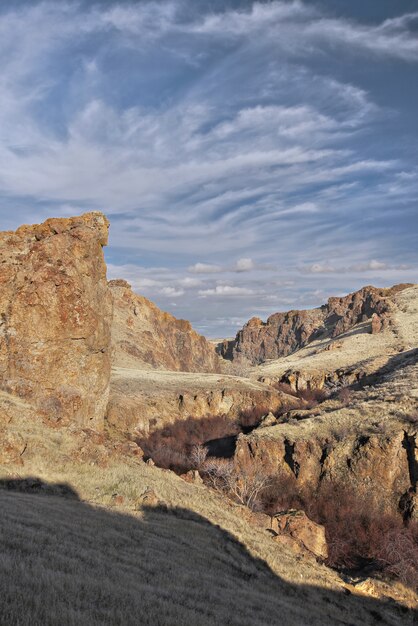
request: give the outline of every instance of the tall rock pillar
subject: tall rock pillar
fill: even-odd
[[[109,222],[101,212],[91,212],[75,218],[49,219],[44,224],[20,227],[16,232],[0,232],[0,389],[25,399],[45,418],[64,424],[72,423],[101,429],[108,399],[110,374],[110,332],[112,313],[112,299],[106,278],[106,267],[102,248],[107,244]]]

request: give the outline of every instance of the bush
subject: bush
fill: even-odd
[[[254,406],[250,408],[241,412],[238,421],[238,423],[242,430],[246,430],[254,428],[260,424],[262,418],[269,413],[269,408]]]
[[[316,406],[327,398],[327,394],[325,390],[321,389],[313,389],[308,388],[304,389],[300,389],[297,394],[300,399],[304,401],[305,405],[305,408],[312,408]]]
[[[276,390],[285,394],[290,395],[294,397],[297,397],[297,392],[292,389],[289,383],[279,382],[277,382],[272,385]]]
[[[318,493],[306,492],[302,493],[298,490],[296,480],[288,476],[275,479],[261,495],[263,511],[271,515],[290,508],[303,509],[312,520],[325,526],[329,555],[326,564],[336,569],[361,569],[367,566],[373,571],[379,571],[396,577],[413,588],[418,588],[418,525],[415,521],[405,525],[400,515],[383,513],[373,498],[362,499],[353,491],[342,486],[330,485],[323,486]]]
[[[234,465],[232,461],[220,459],[210,459],[202,466],[204,481],[214,488],[240,504],[247,506],[252,510],[260,510],[262,507],[262,494],[268,489],[271,479],[265,472],[263,468],[254,463],[250,463],[244,468],[237,469]]]
[[[151,458],[160,467],[182,473],[186,472],[190,469],[196,469],[196,456],[195,447],[203,445],[206,441],[238,434],[240,429],[237,423],[223,415],[218,416],[209,416],[199,419],[190,417],[185,420],[179,420],[156,431],[147,436],[137,438],[136,443],[142,448],[145,456]]]
[[[342,387],[337,393],[337,398],[342,405],[344,406],[348,406],[351,404],[353,397],[353,392],[349,389],[346,387]]]

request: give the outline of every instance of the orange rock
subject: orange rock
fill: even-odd
[[[179,371],[219,373],[221,366],[220,360],[215,351],[215,347],[202,336],[195,332],[188,321],[179,319],[161,310],[145,297],[135,294],[127,281],[119,279],[109,282],[114,301],[114,314],[112,326],[112,335],[114,366],[140,368],[148,367]]]
[[[316,556],[326,560],[328,554],[328,550],[325,535],[325,528],[309,519],[303,510],[289,510],[289,511],[281,512],[275,515],[272,519],[272,528],[279,535],[285,535],[289,536],[300,545]]]
[[[110,371],[110,330],[112,303],[106,279],[106,269],[102,248],[107,243],[108,221],[102,213],[94,212],[78,217],[63,219],[49,219],[44,224],[20,227],[17,232],[0,232],[0,389],[26,399],[46,418],[63,424],[71,422],[98,429],[102,428],[108,396]]]

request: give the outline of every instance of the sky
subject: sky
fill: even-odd
[[[388,286],[401,282],[418,282],[418,0],[321,0],[310,2],[276,0],[269,2],[189,0],[158,1],[44,2],[2,0],[0,6],[0,230],[16,229],[19,225],[101,209],[111,221],[109,245],[105,252],[109,278],[126,278],[136,290],[176,316],[189,319],[197,330],[210,337],[230,337],[253,315],[266,319],[272,312],[320,306],[329,296],[346,294],[365,285]]]

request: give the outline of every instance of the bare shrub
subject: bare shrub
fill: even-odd
[[[196,459],[191,456],[194,446],[201,446],[207,441],[237,434],[240,430],[237,423],[224,415],[210,416],[199,419],[190,417],[185,420],[180,420],[155,431],[149,435],[138,438],[136,442],[142,449],[146,457],[151,457],[158,466],[182,473],[194,468]]]
[[[193,465],[195,469],[200,469],[205,462],[208,454],[208,448],[202,445],[194,445],[191,450],[190,455],[190,460]]]
[[[244,468],[236,468],[232,461],[220,459],[211,459],[206,462],[203,468],[206,479],[211,486],[225,494],[238,503],[246,506],[253,510],[258,510],[262,508],[262,494],[269,486],[271,479],[265,472],[263,468],[254,463],[249,464]]]
[[[241,412],[238,420],[239,426],[243,429],[254,428],[260,424],[262,417],[269,413],[268,408],[260,406],[254,406]]]
[[[277,382],[272,385],[276,390],[288,395],[295,397],[298,395],[296,391],[294,391],[289,383],[281,382]]]
[[[312,408],[316,406],[327,398],[327,394],[325,390],[321,389],[313,389],[308,388],[304,389],[300,389],[297,394],[300,399],[304,401],[305,405],[305,408]]]
[[[346,387],[342,387],[337,393],[337,398],[339,401],[343,406],[349,406],[351,403],[353,398],[353,394],[352,390],[351,390]]]
[[[288,476],[274,477],[261,495],[262,510],[268,514],[273,515],[279,511],[292,508],[303,509],[310,518],[325,527],[329,554],[326,564],[337,569],[360,569],[365,566],[395,577],[413,588],[418,588],[418,523],[410,521],[408,525],[404,524],[400,515],[383,513],[374,497],[363,498],[345,486],[332,484],[324,485],[318,493],[300,490],[295,479]]]
[[[386,533],[377,553],[377,557],[383,565],[385,570],[398,578],[404,583],[418,589],[418,524],[412,521],[408,526],[401,529],[397,526],[393,528]]]

